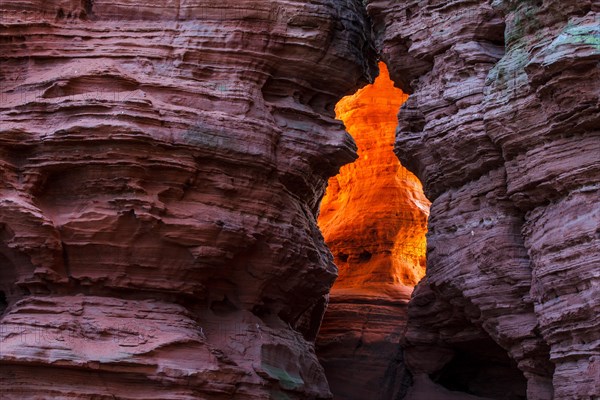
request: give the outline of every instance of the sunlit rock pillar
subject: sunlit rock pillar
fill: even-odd
[[[409,383],[398,344],[405,325],[407,304],[412,288],[424,274],[426,222],[429,210],[429,201],[424,197],[420,181],[401,165],[393,152],[394,133],[397,123],[396,114],[408,96],[393,86],[384,63],[380,63],[380,75],[374,83],[341,100],[336,107],[337,117],[342,120],[358,145],[359,160],[341,168],[340,174],[330,179],[328,189],[321,205],[319,221],[326,242],[334,255],[339,274],[330,294],[329,303],[317,341],[318,356],[324,367],[335,399],[390,399],[401,394]]]

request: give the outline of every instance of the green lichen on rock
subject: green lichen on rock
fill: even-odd
[[[226,139],[223,132],[219,132],[215,127],[199,121],[183,133],[182,138],[185,143],[204,148],[215,150],[222,148],[226,145]]]
[[[585,58],[597,63],[597,59],[600,54],[600,27],[596,25],[586,24],[580,24],[568,23],[560,32],[543,50],[540,54],[541,55],[542,65],[546,66],[563,63],[565,59],[571,59],[578,58],[581,60]]]
[[[486,79],[486,85],[498,93],[503,93],[507,101],[520,90],[528,84],[528,80],[525,68],[530,59],[530,55],[523,44],[511,48],[504,56],[490,71]]]
[[[505,35],[505,43],[508,45],[517,42],[527,35],[534,32],[541,27],[538,18],[538,13],[541,9],[537,6],[523,2],[513,10],[513,18],[508,20]]]
[[[260,367],[272,378],[278,380],[281,388],[289,390],[293,390],[298,388],[304,385],[304,381],[300,376],[296,375],[290,373],[284,369],[263,362]]]
[[[580,26],[568,24],[561,33],[554,41],[551,46],[552,49],[562,45],[570,45],[572,44],[577,45],[582,44],[591,46],[600,54],[600,25],[584,25]]]

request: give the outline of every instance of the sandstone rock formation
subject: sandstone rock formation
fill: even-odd
[[[384,63],[380,63],[380,75],[374,83],[343,99],[336,105],[336,113],[357,143],[359,159],[353,163],[342,167],[338,175],[330,179],[327,191],[322,203],[318,221],[327,244],[334,255],[339,275],[331,291],[328,306],[317,341],[317,354],[324,368],[335,399],[388,399],[408,382],[397,343],[405,326],[407,304],[413,287],[425,273],[425,236],[429,202],[425,197],[419,180],[399,163],[393,152],[393,146],[398,109],[409,97],[393,86]]]
[[[119,1],[30,0],[1,2],[2,30],[0,165],[0,287],[2,292],[0,392],[5,399],[51,398],[190,399],[320,399],[332,396],[312,346],[324,309],[324,300],[337,272],[314,220],[327,179],[356,157],[354,143],[334,116],[334,105],[343,96],[370,81],[376,69],[364,9],[360,1],[215,1],[201,0],[152,2]]]
[[[408,398],[441,398],[432,379],[441,384],[444,366],[458,365],[465,348],[473,348],[481,339],[498,344],[510,357],[527,380],[527,399],[588,399],[600,396],[600,320],[599,257],[600,123],[599,100],[600,86],[599,7],[597,2],[524,1],[454,2],[372,0],[367,8],[373,21],[377,45],[397,84],[411,96],[400,112],[396,148],[400,160],[422,180],[428,198],[432,200],[428,239],[427,277],[417,289],[409,307],[408,327],[405,339],[407,365],[415,375],[416,384]],[[489,380],[487,387],[477,387],[474,376],[455,389],[492,398],[525,398],[524,388],[503,386],[503,380]],[[514,374],[506,363],[501,376]]]
[[[340,263],[347,292],[334,290],[323,336],[350,330],[369,313],[382,324],[367,326],[362,344],[401,340],[404,348],[384,346],[394,360],[376,397],[396,399],[404,395],[404,362],[413,375],[407,399],[487,398],[498,399],[592,399],[600,397],[600,193],[600,87],[599,6],[597,1],[517,0],[468,1],[314,0],[188,0],[147,2],[92,0],[5,0],[1,2],[0,115],[0,392],[5,399],[151,399],[325,399],[333,397],[313,345],[337,270],[315,222],[326,181],[356,157],[356,146],[333,113],[336,102],[374,79],[378,52],[397,86],[411,95],[400,111],[395,149],[402,163],[422,181],[431,204],[426,276],[416,288],[404,317],[405,299],[399,291],[366,290],[358,297],[355,288],[369,282],[415,282],[413,277],[373,264],[374,278],[360,277]]]
[[[425,235],[430,203],[424,195],[421,183],[412,173],[402,166],[392,151],[397,123],[397,112],[409,96],[393,86],[385,64],[379,63],[380,75],[374,83],[363,88],[353,95],[345,97],[336,106],[336,117],[343,121],[347,130],[356,141],[359,158],[355,162],[342,167],[339,174],[330,179],[326,193],[322,201],[318,221],[325,240],[334,255],[339,272],[334,289],[353,287],[357,288],[383,284],[399,284],[412,287],[425,275]]]

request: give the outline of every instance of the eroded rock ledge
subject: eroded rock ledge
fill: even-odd
[[[0,166],[0,289],[5,299],[2,311],[0,389],[4,398],[29,398],[216,399],[316,399],[331,397],[322,369],[314,354],[313,343],[336,270],[314,219],[326,180],[356,156],[354,143],[334,116],[334,105],[343,96],[370,81],[376,69],[364,9],[360,1],[173,1],[2,1],[2,31]]]
[[[409,319],[404,345],[409,368],[414,372],[416,384],[408,398],[450,398],[451,394],[432,382],[448,363],[478,341],[491,339],[507,353],[527,380],[527,399],[588,399],[600,396],[600,322],[599,255],[600,125],[599,99],[600,87],[599,7],[595,1],[496,1],[424,1],[369,1],[368,9],[374,25],[377,45],[397,84],[412,95],[400,111],[396,151],[403,164],[419,176],[432,203],[428,237],[427,277],[417,289],[409,307]],[[493,398],[523,398],[526,393],[517,387],[495,388],[493,383],[481,388],[468,379],[461,391]]]
[[[332,397],[312,345],[336,271],[314,220],[326,180],[357,155],[355,146],[333,114],[335,102],[373,79],[374,58],[362,1],[190,1],[140,2],[8,0],[1,2],[0,185],[0,363],[0,389],[6,399],[49,398],[306,399]],[[518,372],[526,383],[510,388],[514,397],[533,399],[589,399],[600,394],[600,326],[598,201],[600,185],[598,4],[591,1],[374,1],[367,1],[378,48],[396,83],[411,96],[400,113],[396,149],[401,162],[420,178],[432,203],[427,275],[410,302],[404,349],[415,383],[408,398],[497,396],[498,386],[477,387],[468,379],[461,388],[448,388],[447,365],[463,366],[465,349],[490,348],[490,357],[503,352],[503,378]]]

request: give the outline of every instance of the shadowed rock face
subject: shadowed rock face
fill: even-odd
[[[600,338],[599,237],[600,143],[599,80],[598,9],[597,2],[526,1],[458,2],[411,1],[403,2],[369,1],[377,44],[395,82],[412,95],[400,111],[395,151],[404,165],[419,176],[432,203],[428,234],[427,277],[417,288],[409,307],[408,326],[404,341],[405,356],[416,383],[408,398],[451,398],[431,382],[431,377],[455,360],[447,352],[486,335],[505,350],[527,380],[527,399],[589,399],[600,395],[599,353],[597,343]]]
[[[328,178],[356,157],[354,143],[334,116],[334,106],[341,97],[370,81],[376,70],[364,10],[360,1],[240,1],[88,2],[58,1],[2,1],[2,30],[0,165],[0,288],[2,296],[1,392],[4,398],[85,398],[110,395],[125,399],[236,399],[314,399],[332,396],[312,346],[324,309],[324,298],[337,273],[314,218]]]

